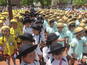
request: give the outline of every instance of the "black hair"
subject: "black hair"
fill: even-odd
[[[32,23],[31,19],[27,18],[24,18],[22,23],[24,24],[31,23]]]
[[[56,21],[52,19],[52,20],[49,21],[50,24],[55,22]]]
[[[52,53],[54,55],[60,55],[65,49],[66,48],[61,48],[57,51]]]

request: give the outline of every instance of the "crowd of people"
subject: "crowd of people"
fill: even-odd
[[[87,65],[87,25],[87,14],[85,11],[84,13],[76,11],[70,11],[54,9],[44,9],[34,10],[33,8],[29,10],[17,9],[19,10],[13,10],[13,20],[12,18],[9,22],[8,17],[8,12],[1,12],[0,15],[0,61],[5,61],[10,65],[10,59],[11,57],[15,65],[17,65],[15,61],[17,59],[21,60],[20,61],[20,65]]]

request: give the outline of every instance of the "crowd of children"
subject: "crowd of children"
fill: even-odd
[[[85,11],[84,13],[80,12],[80,13],[76,11],[69,11],[53,9],[40,9],[36,11],[34,9],[28,10],[24,10],[18,9],[20,10],[13,10],[13,20],[12,18],[9,22],[8,17],[8,12],[1,12],[0,15],[0,55],[1,59],[0,60],[4,60],[5,61],[10,65],[10,59],[11,57],[15,65],[16,65],[16,61],[14,60],[19,59],[20,61],[20,65],[87,65],[87,25],[87,14]]]

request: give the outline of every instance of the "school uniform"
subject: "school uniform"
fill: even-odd
[[[32,28],[30,27],[25,27],[24,25],[23,29],[23,33],[28,33],[32,34]]]
[[[43,56],[44,60],[46,63],[47,65],[47,61],[51,58],[52,58],[52,55],[47,53],[50,52],[50,47],[46,46],[47,47],[44,47],[42,51],[43,51]]]
[[[46,39],[47,43],[48,45],[46,46],[42,49],[43,53],[43,56],[44,60],[46,63],[47,65],[47,61],[52,58],[52,54],[49,54],[50,50],[51,44],[49,44],[48,43],[52,41],[57,40],[59,37],[60,36],[55,33],[50,33],[49,35],[48,33],[47,40]]]
[[[39,55],[43,55],[43,54],[40,48],[39,44],[43,41],[45,41],[45,37],[40,34],[41,35],[34,35],[35,43],[36,44],[38,44],[36,51],[37,54]]]
[[[66,56],[61,55],[62,54],[57,51],[64,52],[59,49],[65,49],[66,47],[61,44],[58,44],[58,42],[56,42],[52,44],[50,48],[50,52],[47,53],[52,54],[52,58],[49,59],[47,63],[47,65],[68,65],[68,62]],[[54,58],[54,55],[57,55],[55,56],[60,55],[61,56],[61,59],[58,59]],[[56,52],[56,53],[55,54],[55,52]]]
[[[29,64],[26,63],[22,61],[23,62],[19,65],[40,65],[38,61],[34,61],[33,63]]]
[[[32,61],[34,62],[30,64],[28,63],[24,63],[27,61],[24,61],[24,59],[21,58],[24,56],[32,52],[34,52],[37,47],[37,45],[27,44],[23,44],[25,45],[22,45],[19,51],[19,56],[18,54],[16,58],[20,59],[22,59],[21,61],[21,64],[19,65],[40,65],[38,61]],[[34,57],[33,59],[35,59]],[[36,57],[36,56],[35,55],[35,57]]]
[[[68,65],[68,62],[66,58],[62,58],[62,60],[57,60],[52,58],[51,60],[50,58],[47,65]]]

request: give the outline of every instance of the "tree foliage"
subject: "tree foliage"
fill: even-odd
[[[26,0],[20,0],[21,5],[27,5],[25,6],[32,5],[35,1],[36,3],[40,2],[42,6],[50,6],[51,4],[54,0]],[[87,3],[87,0],[71,0],[72,1],[72,4],[75,5],[83,5]],[[61,4],[66,3],[67,4],[70,0],[55,0],[56,1],[57,1],[57,3]],[[7,5],[7,0],[0,0],[0,5]]]
[[[87,3],[87,0],[73,0],[73,5],[83,5]]]
[[[0,0],[0,5],[3,6],[7,5],[7,0]]]
[[[51,5],[51,0],[21,0],[21,5],[32,5],[35,1],[36,3],[40,2],[42,6],[47,6]]]

